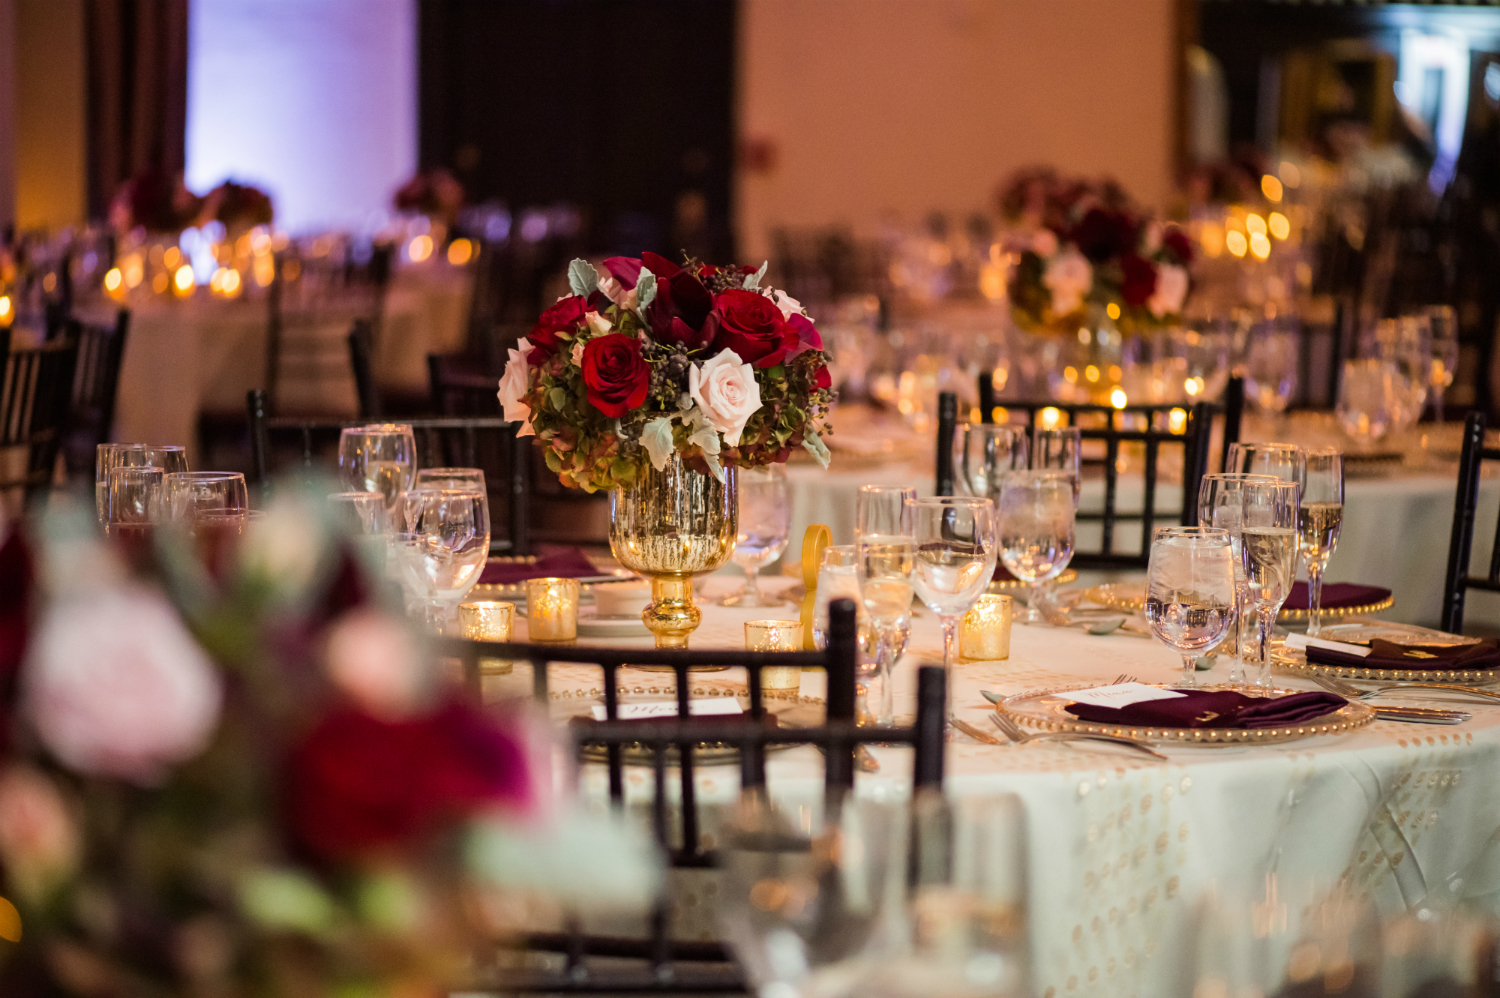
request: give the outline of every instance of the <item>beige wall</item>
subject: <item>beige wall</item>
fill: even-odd
[[[740,248],[746,260],[765,257],[770,227],[846,223],[867,231],[888,211],[914,221],[933,208],[960,215],[989,206],[995,185],[1016,167],[1043,162],[1086,174],[1110,173],[1147,204],[1163,202],[1171,184],[1174,0],[742,0],[739,132],[743,140],[769,140],[777,152],[771,169],[741,168],[737,184]]]
[[[15,0],[16,28],[15,141],[14,152],[16,222],[22,229],[80,224],[85,220],[87,207],[85,34],[83,0]]]

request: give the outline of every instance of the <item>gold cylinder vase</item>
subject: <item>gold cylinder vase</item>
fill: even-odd
[[[650,579],[653,600],[642,613],[643,622],[653,632],[658,648],[686,648],[690,633],[700,625],[701,612],[693,602],[692,578],[719,570],[734,552],[737,529],[737,506],[735,468],[725,468],[725,481],[690,470],[675,453],[660,472],[649,463],[633,485],[615,489],[611,495],[610,545],[619,564]]]

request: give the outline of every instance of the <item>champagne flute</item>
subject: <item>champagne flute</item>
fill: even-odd
[[[999,425],[966,423],[960,427],[956,436],[955,466],[959,473],[957,479],[961,494],[996,499],[1003,475],[1014,470],[1023,470],[1028,467],[1030,446],[1026,428]]]
[[[875,673],[882,686],[876,724],[886,727],[894,725],[892,672],[896,661],[903,652],[909,639],[915,551],[915,541],[911,535],[879,534],[862,534],[856,542],[855,570],[862,604],[876,638]]]
[[[1216,527],[1160,527],[1154,533],[1148,568],[1148,591],[1145,612],[1153,634],[1181,655],[1184,668],[1179,686],[1190,687],[1198,686],[1195,673],[1196,659],[1219,644],[1229,632],[1234,620],[1236,603],[1232,545],[1229,530]]]
[[[791,518],[790,499],[784,464],[773,464],[763,468],[740,468],[737,473],[738,513],[738,530],[732,559],[746,572],[743,590],[722,599],[722,605],[749,607],[780,606],[785,600],[761,593],[758,584],[760,568],[781,556],[788,544]]]
[[[950,670],[955,660],[958,623],[991,582],[996,562],[995,504],[989,499],[974,497],[938,497],[907,500],[912,512],[912,530],[916,542],[912,582],[916,593],[941,620],[944,634],[944,666]],[[1067,502],[1068,520],[1071,525],[1072,506]]]
[[[338,460],[341,477],[348,490],[378,492],[385,496],[388,510],[394,510],[400,495],[414,486],[417,460],[414,434],[410,426],[405,424],[373,424],[365,426],[345,428],[341,433]]]
[[[1295,444],[1270,442],[1264,443],[1237,442],[1230,445],[1225,471],[1233,473],[1266,475],[1300,485],[1303,479],[1305,460],[1303,448]]]
[[[1258,614],[1258,662],[1248,685],[1265,688],[1270,686],[1270,640],[1276,615],[1290,592],[1295,575],[1298,542],[1297,533],[1300,485],[1281,480],[1269,483],[1255,482],[1243,485],[1242,539],[1241,554],[1248,586]]]
[[[1321,630],[1321,593],[1324,570],[1336,546],[1340,532],[1344,492],[1343,455],[1335,448],[1310,449],[1305,454],[1306,474],[1298,516],[1299,549],[1308,571],[1309,607],[1309,623],[1306,634],[1317,636]]]
[[[204,514],[219,511],[241,511],[249,509],[248,492],[243,474],[238,472],[201,471],[170,473],[165,476],[164,499],[173,520],[195,520]]]
[[[440,632],[443,621],[478,582],[488,555],[490,528],[484,494],[476,489],[423,489],[404,492],[400,499],[402,531],[394,541],[407,589],[422,603],[427,624]]]
[[[1199,525],[1226,529],[1230,534],[1235,576],[1236,607],[1232,663],[1228,679],[1231,686],[1244,682],[1245,659],[1243,646],[1249,633],[1244,620],[1253,607],[1243,567],[1242,556],[1243,485],[1248,482],[1274,482],[1279,480],[1270,476],[1234,473],[1204,475],[1200,486],[1198,515]]]
[[[1067,567],[1074,550],[1076,503],[1074,488],[1077,478],[1072,472],[1057,470],[1032,470],[1010,473],[1003,481],[997,509],[1000,559],[1008,571],[1018,579],[1031,585],[1032,591],[1023,623],[1037,623],[1043,619],[1037,609],[1045,583],[1055,578]]]

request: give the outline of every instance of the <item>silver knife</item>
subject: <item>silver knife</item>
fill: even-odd
[[[1388,706],[1383,705],[1373,707],[1377,718],[1382,719],[1417,723],[1440,724],[1458,724],[1469,720],[1472,716],[1469,712],[1429,708]]]

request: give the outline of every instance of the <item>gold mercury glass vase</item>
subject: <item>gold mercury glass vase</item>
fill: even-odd
[[[611,494],[610,546],[622,566],[650,579],[653,600],[642,614],[643,623],[654,633],[658,648],[686,648],[690,633],[700,625],[701,612],[693,602],[692,578],[720,569],[734,552],[737,530],[736,469],[725,467],[725,482],[687,468],[675,451],[664,469],[659,471],[649,463],[633,485],[616,488]]]

